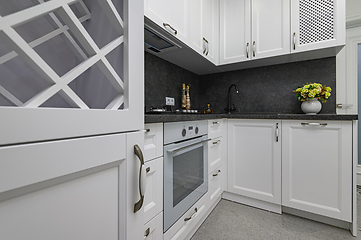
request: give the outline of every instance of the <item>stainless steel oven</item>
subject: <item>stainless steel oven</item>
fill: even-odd
[[[208,131],[207,121],[192,121],[188,122],[165,123],[164,126],[164,229],[164,233],[193,205],[208,191],[208,155],[207,142],[209,141],[207,133]]]

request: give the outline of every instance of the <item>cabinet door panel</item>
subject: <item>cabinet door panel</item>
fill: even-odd
[[[144,160],[147,161],[160,157],[163,155],[163,123],[153,123],[151,124],[145,124],[146,133],[144,135],[145,139],[144,146]]]
[[[225,64],[239,62],[251,59],[249,54],[247,58],[247,44],[250,44],[251,44],[250,26],[250,0],[224,0],[220,2],[220,64]],[[249,50],[252,47],[249,45]]]
[[[276,0],[272,1],[266,0],[252,0],[252,53],[255,51],[255,56],[252,54],[252,58],[263,58],[290,53],[290,44],[289,40],[290,34],[290,19],[289,0]]]
[[[281,204],[281,146],[280,139],[277,143],[276,136],[276,124],[279,123],[275,120],[228,120],[228,191],[241,195],[277,204]]]
[[[314,126],[302,125],[302,121],[283,121],[282,125],[283,129],[282,160],[282,177],[283,181],[282,190],[282,205],[347,221],[351,221],[351,217],[352,157],[352,122],[333,122],[317,121],[317,123],[323,123],[328,125]]]

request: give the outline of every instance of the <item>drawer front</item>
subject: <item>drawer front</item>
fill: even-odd
[[[215,202],[221,195],[223,191],[222,187],[223,185],[224,177],[225,179],[224,169],[223,165],[219,166],[219,167],[209,174],[208,178],[209,184],[209,189],[208,193],[209,199],[209,206],[213,205]]]
[[[146,189],[144,199],[144,223],[148,222],[163,210],[163,156],[154,160],[145,163],[146,175]]]
[[[145,161],[147,161],[163,156],[163,123],[154,123],[150,124],[145,124],[145,127],[146,131],[144,135],[145,142],[144,143],[144,157]]]
[[[223,137],[219,137],[219,138],[212,139],[212,140],[208,142],[208,173],[210,173],[212,172],[222,164],[224,160],[223,159],[223,149],[225,145],[224,143],[224,139]]]
[[[223,119],[216,119],[212,120],[208,120],[208,135],[211,139],[219,137],[223,135],[222,132]]]
[[[207,204],[208,196],[208,192],[182,216],[164,235],[164,240],[181,240],[185,239],[188,235],[207,212],[208,202]],[[190,218],[191,216],[191,220],[185,221],[185,219]],[[197,210],[195,213],[195,208],[197,208]]]
[[[163,238],[163,212],[161,212],[154,218],[150,221],[144,225],[144,239],[147,240],[162,240]]]

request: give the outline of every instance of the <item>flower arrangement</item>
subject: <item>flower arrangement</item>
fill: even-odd
[[[307,83],[302,86],[301,88],[300,85],[295,91],[294,89],[295,94],[299,101],[305,101],[311,99],[316,98],[320,100],[324,103],[328,100],[331,95],[331,88],[326,86],[322,86],[322,84],[318,83]]]

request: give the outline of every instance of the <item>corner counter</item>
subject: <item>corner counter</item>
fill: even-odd
[[[340,115],[342,114],[319,114],[315,115],[297,114],[270,113],[245,113],[223,114],[162,114],[145,114],[145,123],[171,122],[188,121],[203,120],[224,118],[233,119],[279,119],[302,120],[358,120],[358,115],[354,114]]]

